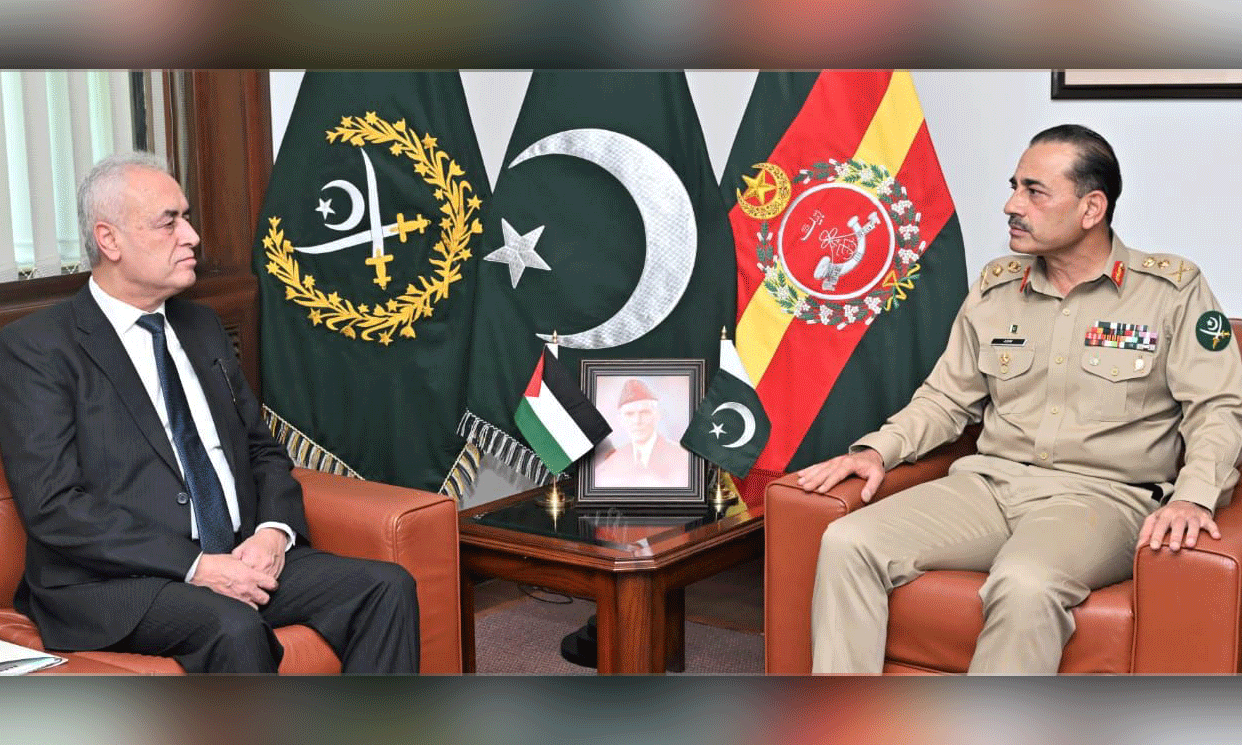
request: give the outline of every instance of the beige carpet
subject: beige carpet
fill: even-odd
[[[476,619],[476,669],[479,674],[552,675],[592,675],[596,670],[578,666],[564,660],[559,653],[561,638],[582,626],[595,611],[595,603],[583,600],[574,600],[568,604],[556,604],[525,598],[494,609]],[[761,635],[688,621],[686,625],[686,674],[761,674],[763,670],[763,639]]]
[[[577,598],[566,604],[541,602],[524,594],[512,583],[492,581],[476,588],[476,667],[478,674],[549,675],[590,675],[596,671],[566,662],[559,654],[561,638],[581,627],[595,611],[595,603]],[[686,674],[763,674],[762,604],[762,561],[753,561],[687,587],[686,596]],[[549,600],[566,598],[548,593],[534,593]]]

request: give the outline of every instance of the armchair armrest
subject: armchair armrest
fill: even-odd
[[[807,492],[798,487],[796,474],[788,474],[768,485],[765,501],[765,669],[770,674],[808,675],[811,667],[810,610],[820,538],[829,523],[863,506],[860,495],[864,482],[858,478],[848,478],[825,494]],[[979,429],[971,427],[963,437],[930,453],[917,463],[899,465],[887,473],[874,498],[879,499],[914,485],[945,475],[954,460],[973,451]]]
[[[311,542],[317,548],[342,555],[395,562],[406,568],[416,580],[419,602],[422,674],[461,673],[460,592],[457,513],[454,501],[444,495],[350,478],[299,468],[292,473],[302,486]]]
[[[1166,546],[1156,553],[1144,546],[1136,551],[1134,565],[1134,596],[1135,634],[1132,669],[1134,673],[1165,674],[1233,674],[1239,672],[1239,641],[1242,630],[1242,491],[1235,490],[1232,504],[1218,510],[1216,521],[1221,533],[1219,541],[1202,532],[1195,548],[1171,552]]]

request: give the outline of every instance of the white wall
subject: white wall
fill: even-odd
[[[1242,210],[1242,100],[1099,101],[1051,100],[1048,70],[968,71],[915,71],[913,75],[931,134],[960,218],[972,278],[987,260],[1006,252],[1006,235],[1001,208],[1008,194],[1008,179],[1031,134],[1056,123],[1077,122],[1096,128],[1112,143],[1121,162],[1124,186],[1113,224],[1127,244],[1142,250],[1182,254],[1202,266],[1228,316],[1242,316],[1242,275],[1233,264],[1242,253],[1242,233],[1237,216]],[[463,82],[489,178],[494,185],[530,72],[522,70],[462,71]],[[717,176],[722,171],[755,76],[753,71],[690,70],[687,75]],[[272,70],[271,85],[274,153],[278,148],[303,72]]]
[[[1242,232],[1236,222],[1242,207],[1242,100],[1096,101],[1050,99],[1049,71],[1030,71],[924,71],[913,74],[928,125],[960,217],[970,269],[976,273],[988,258],[1006,252],[1006,237],[1001,210],[1008,193],[1007,181],[1030,136],[1048,126],[1071,121],[1095,128],[1112,143],[1122,167],[1123,189],[1114,218],[1114,227],[1128,245],[1144,251],[1177,253],[1201,265],[1228,316],[1242,316],[1242,274],[1235,263],[1242,254]]]

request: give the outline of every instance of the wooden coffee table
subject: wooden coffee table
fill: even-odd
[[[563,511],[555,511],[540,502],[547,487],[532,490],[460,512],[462,598],[463,670],[475,672],[473,581],[490,577],[538,586],[597,602],[598,673],[659,673],[684,670],[685,610],[684,587],[763,554],[763,507],[736,506],[722,513],[709,506],[644,508],[571,505]]]

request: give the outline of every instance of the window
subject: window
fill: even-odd
[[[164,75],[159,71],[0,71],[0,282],[70,274],[87,270],[77,226],[76,185],[96,161],[114,152],[135,149],[148,149],[166,156],[166,143]]]

